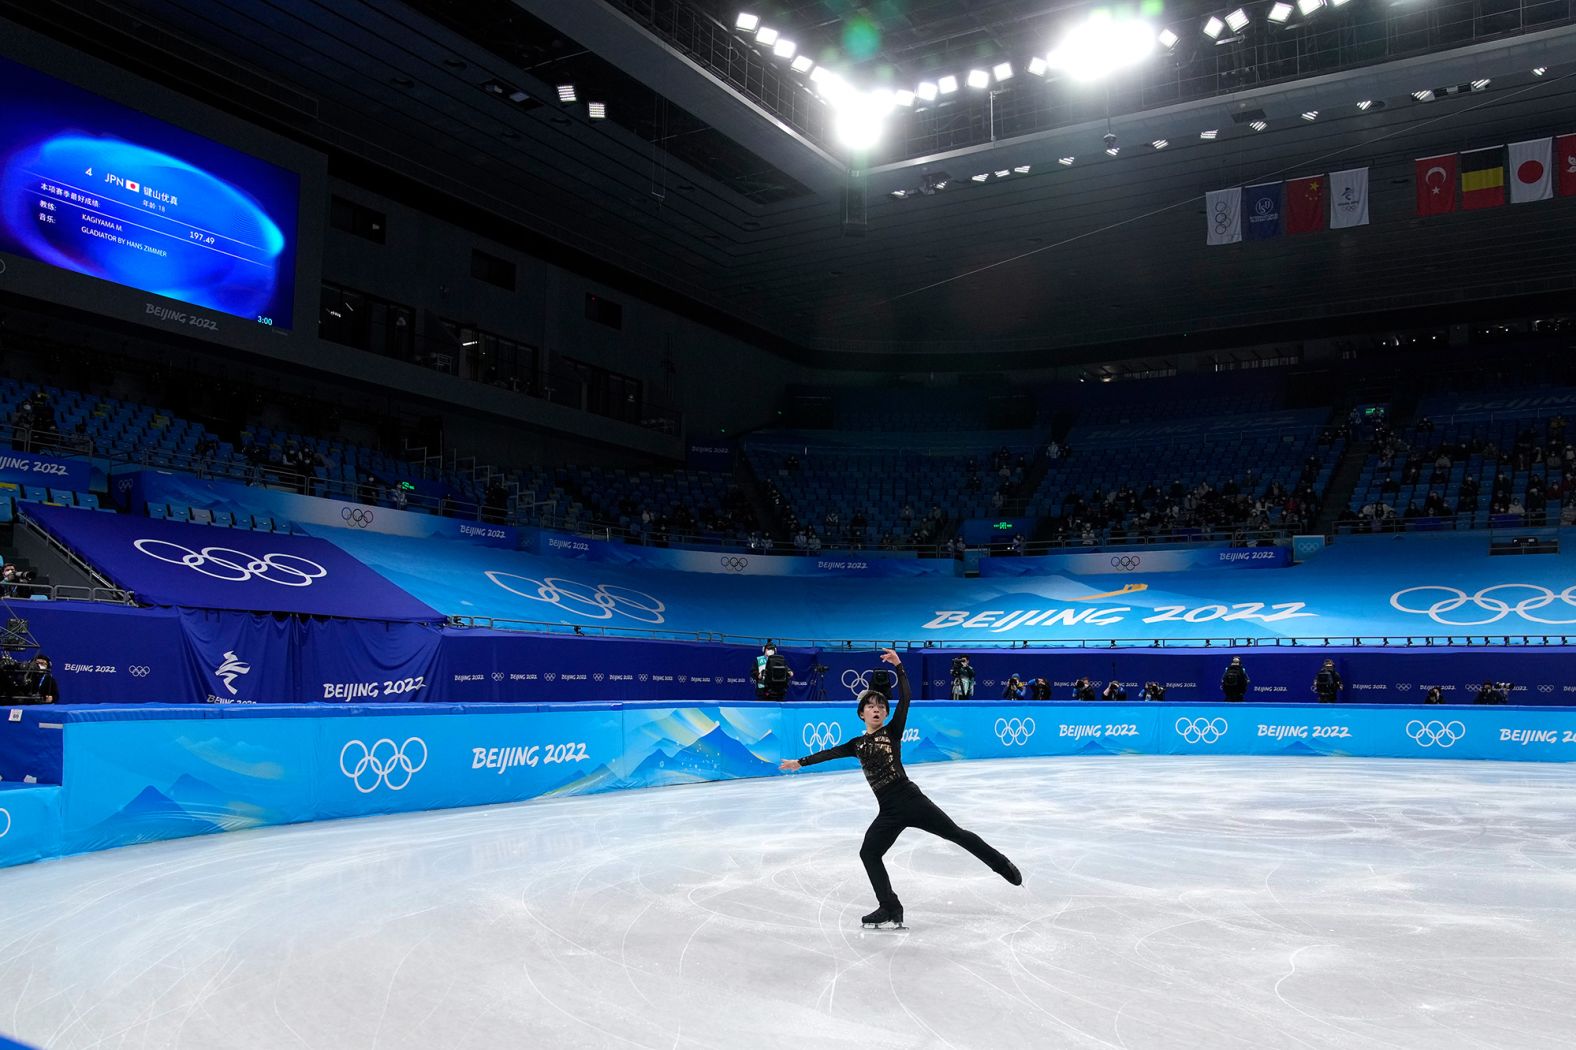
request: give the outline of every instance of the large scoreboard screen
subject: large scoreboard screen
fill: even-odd
[[[0,58],[0,251],[268,326],[287,328],[293,324],[300,175],[8,60]]]

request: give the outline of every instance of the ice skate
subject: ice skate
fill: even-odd
[[[874,911],[862,917],[861,922],[865,929],[905,929],[903,908],[900,903],[891,906],[883,905],[879,907]]]

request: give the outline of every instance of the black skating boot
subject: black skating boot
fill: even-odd
[[[896,929],[906,928],[903,923],[904,913],[901,903],[895,901],[890,904],[883,904],[873,912],[862,917],[861,922],[866,928],[881,928],[887,924]]]
[[[1023,883],[1023,877],[1016,865],[1009,861],[1007,861],[1004,868],[998,870],[998,874],[1011,884],[1015,886],[1021,886]]]

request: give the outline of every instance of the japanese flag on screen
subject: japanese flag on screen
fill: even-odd
[[[141,187],[139,182],[128,179],[125,183],[127,190],[134,192],[140,192]]]
[[[1550,199],[1553,195],[1552,162],[1552,137],[1509,144],[1510,203],[1520,203]]]

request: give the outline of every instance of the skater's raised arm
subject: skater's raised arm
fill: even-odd
[[[911,687],[901,660],[895,650],[887,649],[882,652],[881,660],[893,666],[896,675],[899,703],[888,724],[895,740],[901,740],[911,698]]]

